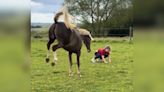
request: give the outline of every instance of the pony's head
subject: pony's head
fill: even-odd
[[[88,52],[91,52],[91,47],[90,49],[91,42],[91,38],[87,35],[81,35],[83,41],[86,47]]]
[[[81,36],[86,47],[88,52],[92,51],[91,50],[90,48],[91,42],[92,41],[94,40],[91,35],[89,31],[86,29],[79,28],[78,30]]]

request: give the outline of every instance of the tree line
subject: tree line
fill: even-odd
[[[74,16],[79,16],[74,18],[77,18],[75,19],[81,22],[78,22],[80,27],[88,29],[92,34],[93,35],[103,34],[104,35],[108,33],[109,33],[110,29],[115,28],[127,28],[131,26],[132,26],[133,18],[133,7],[132,0],[65,0],[64,3],[68,8],[70,13]]]

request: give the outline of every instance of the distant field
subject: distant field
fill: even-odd
[[[48,64],[45,63],[45,58],[47,50],[46,49],[46,43],[47,38],[43,39],[44,38],[34,38],[32,39],[31,54],[32,58],[31,75],[31,88],[32,92],[132,92],[133,90],[133,76],[134,72],[133,67],[133,44],[129,44],[127,38],[106,38],[104,39],[100,38],[96,38],[96,41],[92,43],[91,47],[92,51],[91,53],[87,53],[85,46],[83,44],[81,59],[80,57],[81,63],[81,68],[82,78],[80,79],[78,78],[77,73],[77,67],[75,59],[76,59],[75,55],[73,55],[73,71],[74,75],[72,78],[68,77],[68,67],[69,69],[68,57],[67,52],[62,49],[58,49],[57,51],[58,61],[56,66],[52,67],[50,63]],[[111,63],[106,64],[102,63],[91,63],[90,61],[94,54],[94,51],[98,49],[99,47],[103,47],[107,45],[110,45],[112,49],[111,57],[113,62]],[[51,61],[53,61],[53,57],[51,54]]]

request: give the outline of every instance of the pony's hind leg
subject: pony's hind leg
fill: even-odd
[[[47,50],[46,60],[47,64],[49,61],[50,51],[50,47],[52,43],[53,43],[55,39],[49,39],[48,43],[47,44],[47,48],[48,52]]]
[[[69,52],[69,75],[70,77],[73,76],[72,69],[72,52]]]
[[[81,77],[80,68],[80,57],[81,51],[78,51],[77,54],[77,67],[78,65],[77,73],[79,76],[80,77]]]

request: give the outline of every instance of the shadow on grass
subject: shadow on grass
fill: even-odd
[[[55,74],[64,73],[67,71],[54,71],[51,73]]]

